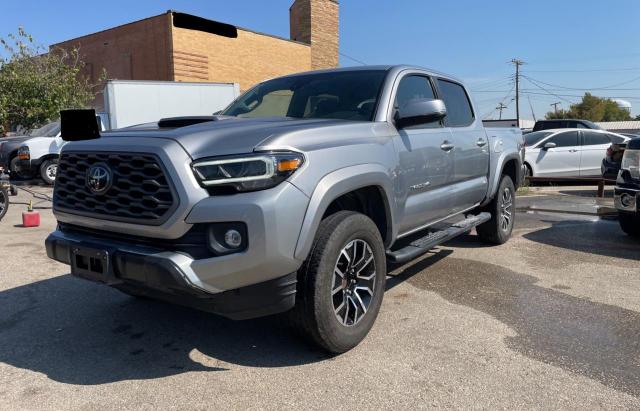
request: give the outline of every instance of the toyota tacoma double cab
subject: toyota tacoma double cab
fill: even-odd
[[[266,81],[245,92],[217,116],[162,119],[156,123],[102,133],[81,124],[82,112],[62,112],[63,137],[74,141],[62,148],[52,206],[59,226],[45,241],[50,258],[69,265],[72,275],[107,284],[133,296],[150,297],[201,309],[235,319],[245,319],[285,312],[299,331],[329,352],[342,353],[357,345],[371,329],[383,301],[388,263],[406,263],[439,244],[475,228],[480,239],[499,245],[511,236],[515,214],[515,191],[522,178],[524,146],[520,129],[485,129],[463,82],[445,74],[411,66],[375,66],[300,73]]]

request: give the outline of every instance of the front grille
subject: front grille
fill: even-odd
[[[70,213],[111,220],[141,224],[158,225],[163,223],[177,206],[176,196],[159,160],[155,155],[149,154],[117,153],[90,153],[69,152],[61,154],[58,165],[53,202],[54,209]],[[90,167],[98,164],[107,165],[112,174],[112,185],[105,193],[97,194],[87,187],[87,173]]]

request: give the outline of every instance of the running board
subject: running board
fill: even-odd
[[[462,234],[479,225],[491,219],[491,214],[487,212],[483,212],[479,214],[470,216],[456,223],[445,229],[436,231],[432,231],[425,236],[414,241],[405,247],[394,251],[388,250],[386,253],[388,261],[395,263],[405,263],[427,252],[434,247]]]

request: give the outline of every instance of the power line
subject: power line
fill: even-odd
[[[555,87],[566,90],[616,90],[612,88],[622,85],[634,82],[640,80],[640,76],[633,78],[633,79],[622,82],[608,86],[598,87],[585,88],[581,88],[567,87],[549,83],[544,82],[540,80],[534,79],[525,75],[521,75],[527,79],[531,79],[539,83],[544,84],[548,86]]]
[[[552,92],[537,84],[535,81],[528,77],[524,76],[523,76],[528,82],[532,84],[536,87],[546,92],[549,94],[554,96],[561,100],[565,101],[571,104],[572,104],[572,102]]]
[[[344,53],[340,52],[339,51],[339,55],[351,60],[362,65],[366,65],[368,64],[362,61],[352,57]]]
[[[500,104],[504,104],[504,103],[510,96],[515,87],[515,83],[514,83],[511,88],[503,98],[500,102]],[[486,119],[487,118],[495,112],[497,108],[495,108],[481,117],[484,119]]]
[[[527,70],[527,72],[552,73],[574,73],[593,72],[597,72],[630,71],[640,71],[640,67],[633,67],[629,68],[597,69],[572,70]]]
[[[576,95],[558,94],[546,92],[544,93],[527,91],[523,90],[522,93],[525,94],[540,95],[554,97],[558,98],[563,97],[570,97],[581,98],[585,96],[581,95]],[[632,96],[608,96],[606,97],[599,97],[601,98],[612,99],[616,98],[623,99],[640,100],[640,97]],[[573,102],[567,101],[571,104]]]

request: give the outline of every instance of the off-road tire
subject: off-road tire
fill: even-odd
[[[343,353],[358,345],[366,336],[375,322],[384,296],[386,275],[386,261],[385,250],[379,230],[372,220],[363,214],[350,211],[341,211],[327,217],[321,222],[309,256],[298,272],[298,281],[295,308],[289,313],[292,324],[300,334],[331,353]],[[334,290],[334,271],[342,250],[354,240],[363,240],[370,248],[375,266],[374,289],[365,313],[354,325],[346,325],[341,323],[335,311],[332,290]]]
[[[504,244],[510,237],[513,229],[515,218],[515,187],[513,182],[508,175],[503,175],[500,182],[496,195],[488,205],[482,210],[488,212],[492,215],[490,220],[476,227],[476,231],[482,241],[493,244]],[[504,227],[504,214],[506,201],[505,194],[506,189],[509,193],[509,197],[511,200],[511,205],[507,211],[510,213],[509,223]]]
[[[48,185],[53,185],[55,182],[55,176],[52,177],[48,169],[53,166],[57,166],[58,161],[55,159],[52,159],[43,161],[39,168],[39,173],[43,181]]]
[[[633,237],[640,238],[640,216],[634,213],[620,212],[618,218],[621,229],[628,235]]]

